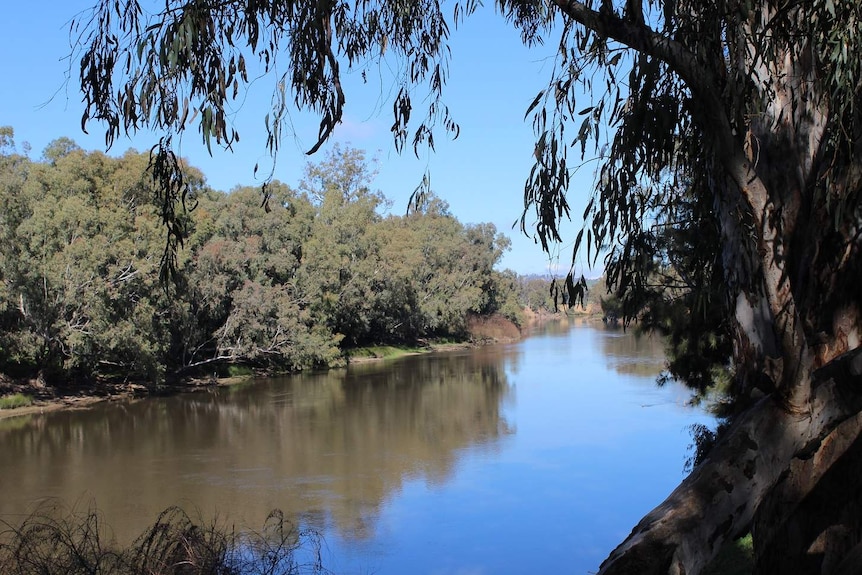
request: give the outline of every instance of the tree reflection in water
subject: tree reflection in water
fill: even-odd
[[[501,412],[509,387],[499,355],[471,353],[411,357],[383,364],[356,365],[350,369],[267,380],[190,395],[99,406],[90,410],[47,414],[0,431],[0,483],[4,492],[0,516],[25,515],[38,501],[51,496],[70,502],[93,499],[120,540],[131,540],[163,509],[171,505],[189,506],[252,526],[277,507],[297,523],[322,530],[334,526],[343,537],[363,539],[373,536],[380,507],[409,479],[424,478],[431,483],[446,482],[464,449],[491,449],[511,431]]]
[[[0,425],[0,518],[14,523],[44,497],[60,497],[68,506],[96,504],[123,544],[142,532],[166,506],[179,505],[194,515],[254,529],[272,509],[282,509],[291,524],[320,531],[325,538],[324,565],[334,573],[526,573],[587,572],[594,569],[640,517],[662,500],[680,480],[692,423],[710,423],[709,415],[686,406],[687,391],[679,385],[655,386],[655,375],[663,364],[660,343],[597,327],[554,325],[520,343],[353,366],[347,370],[268,380],[188,396],[105,405],[88,411],[47,414]]]

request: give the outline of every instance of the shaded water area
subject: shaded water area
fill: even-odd
[[[597,327],[554,325],[516,344],[409,357],[324,373],[260,380],[211,392],[102,405],[91,409],[0,420],[0,518],[14,523],[45,499],[56,498],[69,506],[98,508],[120,541],[129,541],[155,520],[159,512],[172,504],[240,526],[259,527],[272,509],[279,508],[297,525],[318,530],[324,537],[323,563],[335,574],[447,574],[586,573],[593,571],[643,514],[660,502],[680,481],[690,439],[687,426],[711,419],[703,412],[685,405],[688,393],[674,384],[659,388],[653,382],[663,363],[659,342]]]

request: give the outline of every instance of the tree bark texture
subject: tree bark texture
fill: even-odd
[[[712,453],[664,503],[647,515],[601,567],[600,574],[699,573],[726,540],[753,528],[761,572],[784,572],[773,563],[787,544],[799,545],[799,552],[783,565],[792,572],[831,573],[851,568],[857,529],[851,520],[857,495],[854,481],[842,482],[842,470],[854,470],[862,406],[862,297],[858,294],[862,283],[862,214],[857,206],[862,173],[855,153],[862,145],[854,140],[851,151],[829,149],[830,132],[847,119],[830,117],[829,86],[821,77],[823,67],[812,39],[790,32],[806,29],[800,19],[812,17],[807,11],[771,1],[756,3],[751,12],[726,17],[726,33],[713,31],[715,48],[707,37],[682,39],[648,28],[647,19],[630,12],[645,9],[641,2],[626,3],[626,11],[618,15],[609,1],[594,11],[590,3],[556,0],[557,7],[572,20],[649,58],[660,61],[685,84],[694,103],[690,116],[706,137],[702,169],[711,176],[705,189],[695,191],[712,196],[721,229],[722,259],[728,281],[727,294],[735,309],[733,366],[737,375],[734,396],[747,408],[739,414]],[[772,26],[785,25],[784,36],[774,33]],[[694,27],[697,15],[686,14]]]
[[[777,573],[805,573],[815,575],[856,574],[862,572],[862,553],[852,550],[862,542],[862,486],[858,480],[862,475],[862,415],[858,414],[840,425],[824,440],[821,448],[811,458],[794,460],[786,474],[782,476],[768,497],[759,506],[752,528],[755,542],[755,575],[771,575]]]
[[[852,459],[862,425],[862,350],[856,350],[842,356],[816,372],[812,381],[810,401],[806,411],[788,410],[777,394],[766,396],[738,418],[702,464],[660,505],[648,514],[600,567],[599,575],[642,575],[646,574],[695,575],[705,567],[725,542],[743,534],[752,526],[761,526],[755,537],[766,537],[773,531],[792,530],[794,511],[804,512],[806,508],[795,505],[777,509],[785,494],[790,493],[800,502],[816,493],[821,480],[828,482],[842,476],[831,474],[830,468],[846,454]],[[840,552],[830,559],[836,566],[848,554]],[[774,534],[772,541],[780,547],[786,539]],[[763,565],[768,564],[770,551],[764,550]],[[849,537],[845,548],[860,541]],[[825,521],[825,529],[834,524],[833,518]],[[794,563],[793,573],[800,572]]]

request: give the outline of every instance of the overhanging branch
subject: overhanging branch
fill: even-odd
[[[706,132],[716,135],[715,141],[722,156],[728,159],[733,157],[736,144],[731,124],[719,96],[723,91],[713,71],[698,61],[695,55],[678,42],[650,28],[643,20],[642,14],[631,14],[631,18],[622,18],[607,11],[597,11],[589,8],[584,3],[567,0],[555,0],[557,7],[565,14],[585,27],[641,53],[659,59],[681,78],[692,92],[693,98],[704,103],[699,107],[703,112],[702,120]]]
[[[609,12],[592,10],[583,3],[564,0],[555,0],[556,5],[562,12],[587,28],[637,51],[660,59],[682,78],[697,97],[704,97],[713,92],[712,99],[718,99],[713,95],[718,85],[710,71],[697,61],[696,57],[680,43],[657,32],[643,22],[642,13],[639,18],[633,14],[631,18],[622,18]]]

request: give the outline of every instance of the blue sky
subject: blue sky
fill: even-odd
[[[523,114],[552,71],[554,47],[553,38],[545,46],[528,50],[521,44],[518,32],[492,11],[491,3],[453,32],[450,76],[444,99],[462,131],[456,141],[445,141],[442,132],[435,137],[436,152],[416,158],[410,150],[398,155],[391,140],[391,97],[397,91],[387,68],[392,62],[382,62],[382,80],[373,78],[363,86],[357,72],[348,80],[346,114],[333,140],[365,150],[369,158],[379,159],[379,173],[373,185],[393,201],[392,213],[404,213],[407,202],[426,170],[430,170],[432,190],[448,202],[452,211],[462,222],[492,222],[513,241],[500,266],[524,273],[566,272],[571,260],[571,243],[579,227],[579,221],[563,227],[564,242],[550,259],[533,240],[511,226],[522,215],[523,185],[532,165],[533,133]],[[67,135],[87,150],[105,150],[104,137],[98,125],[89,126],[90,136],[81,132],[80,121],[83,108],[75,82],[77,63],[67,60],[70,49],[68,22],[95,0],[38,3],[10,3],[0,21],[0,48],[4,85],[0,90],[0,125],[12,125],[18,145],[29,142],[35,159],[52,139]],[[242,138],[231,153],[214,148],[211,157],[195,132],[187,133],[179,152],[204,172],[211,187],[227,191],[236,185],[256,185],[253,169],[260,162],[261,173],[269,173],[263,124],[272,85],[260,80],[233,119]],[[295,132],[283,141],[274,177],[296,187],[306,163],[316,159],[303,153],[316,142],[317,121],[309,115],[293,114]],[[587,201],[593,177],[589,167],[576,174],[568,196],[574,214],[580,214]],[[155,141],[154,134],[140,134],[132,140],[117,141],[109,153],[120,154],[130,147],[146,151]],[[591,277],[598,272],[577,268]],[[414,115],[422,109],[414,103]],[[71,81],[64,82],[71,69]]]

